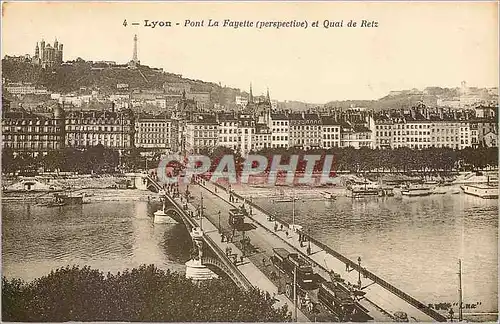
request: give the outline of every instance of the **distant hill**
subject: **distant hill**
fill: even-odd
[[[403,93],[403,94],[392,95],[388,95],[384,97],[377,100],[359,100],[337,101],[331,101],[324,105],[327,107],[334,107],[346,109],[352,106],[359,107],[365,107],[365,108],[377,111],[379,110],[409,108],[416,105],[418,102],[423,101],[427,105],[431,106],[435,106],[437,101],[437,95]]]
[[[297,101],[286,101],[284,102],[279,102],[278,105],[278,109],[286,110],[299,111],[304,111],[310,109],[312,109],[318,106],[322,106],[323,105],[317,104],[308,103]]]
[[[130,90],[139,89],[163,89],[164,83],[189,83],[192,92],[210,92],[212,103],[223,105],[229,109],[236,109],[235,100],[236,96],[248,96],[246,92],[236,88],[222,87],[216,83],[184,78],[180,75],[166,72],[140,64],[137,69],[128,69],[125,65],[110,67],[105,64],[93,63],[79,58],[74,61],[68,62],[64,65],[50,69],[43,69],[39,66],[30,63],[17,60],[7,59],[2,59],[2,76],[8,82],[23,82],[45,87],[50,91],[58,93],[66,93],[78,91],[83,87],[88,88],[99,88],[102,92],[113,93],[118,91],[116,85],[120,83],[128,84]],[[438,98],[452,98],[460,95],[458,88],[427,87],[422,93],[415,89],[410,91],[392,92],[386,96],[377,100],[358,100],[332,101],[323,105],[294,101],[278,102],[278,108],[295,111],[302,111],[319,106],[334,107],[346,109],[353,106],[377,110],[388,109],[399,109],[413,106],[422,100],[428,105],[435,106]]]

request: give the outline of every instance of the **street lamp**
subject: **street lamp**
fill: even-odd
[[[310,255],[311,251],[311,241],[310,228],[308,228],[308,255]]]
[[[221,215],[221,211],[219,209],[218,214],[218,225],[219,233],[221,233],[221,224],[220,219]]]
[[[242,245],[242,254],[244,258],[245,255],[245,244],[246,246],[245,237],[245,232],[243,229],[242,234],[242,241],[241,239]]]
[[[203,230],[203,195],[204,194],[200,193],[200,214],[199,212],[200,220],[200,229]]]
[[[294,314],[294,321],[297,322],[297,282],[297,265],[294,266],[293,283],[294,286],[293,291],[293,296]]]
[[[360,290],[361,288],[361,257],[358,257],[357,262],[358,260],[358,284]]]

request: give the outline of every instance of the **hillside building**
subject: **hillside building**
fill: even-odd
[[[51,44],[47,43],[42,39],[39,47],[39,43],[36,43],[35,51],[33,59],[34,64],[40,65],[44,68],[49,68],[61,65],[63,62],[63,44],[58,42],[56,38],[52,47]]]

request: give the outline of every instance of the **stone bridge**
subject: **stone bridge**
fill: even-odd
[[[180,223],[184,223],[187,229],[191,234],[194,245],[198,251],[198,256],[187,263],[187,267],[199,265],[212,270],[217,273],[223,273],[229,277],[237,286],[245,290],[249,290],[254,288],[247,278],[242,274],[236,266],[229,258],[211,238],[205,234],[201,228],[200,219],[194,215],[188,207],[186,200],[182,201],[180,197],[175,198],[167,194],[159,183],[149,175],[146,177],[148,190],[160,193],[163,200],[164,198],[164,213]],[[212,256],[208,255],[210,250]],[[199,279],[208,279],[199,277]],[[196,276],[192,279],[197,279]]]

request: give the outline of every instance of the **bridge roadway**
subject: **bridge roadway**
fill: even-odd
[[[266,255],[272,255],[271,248],[276,247],[283,247],[297,251],[312,262],[315,266],[314,270],[323,277],[329,279],[328,271],[333,270],[338,273],[347,281],[356,284],[358,280],[358,272],[352,268],[358,266],[351,263],[351,269],[347,271],[345,262],[336,257],[331,248],[311,243],[311,255],[306,255],[307,243],[301,248],[297,233],[290,231],[274,231],[274,221],[268,221],[268,215],[263,211],[253,207],[251,218],[252,222],[265,230],[266,234],[256,234],[252,241],[263,243],[267,241]],[[370,311],[370,315],[377,321],[392,321],[394,312],[401,311],[407,313],[410,320],[424,322],[447,321],[441,314],[422,307],[423,304],[415,300],[410,300],[413,304],[402,298],[401,296],[412,298],[398,289],[399,295],[375,282],[361,275],[363,289],[366,293],[365,298],[360,303]],[[205,182],[205,186],[188,186],[195,198],[199,197],[200,189],[203,193],[205,207],[210,211],[210,206],[214,206],[224,214],[228,213],[228,208],[240,207],[243,202],[241,198],[236,202],[229,204],[229,194],[219,186],[216,194],[214,184]],[[215,212],[212,207],[211,213],[213,217],[218,217]],[[249,235],[258,231],[249,231]],[[279,238],[278,240],[272,238]]]
[[[204,241],[208,246],[219,258],[223,265],[231,272],[227,274],[232,276],[233,281],[239,281],[238,286],[248,289],[252,287],[258,288],[262,291],[269,292],[269,294],[275,298],[276,302],[274,307],[279,308],[284,305],[288,305],[288,310],[293,312],[293,303],[283,295],[278,294],[278,289],[257,266],[252,263],[248,258],[244,258],[243,263],[239,262],[235,265],[225,254],[226,248],[230,246],[233,254],[242,255],[241,250],[233,243],[221,242],[221,236],[216,226],[212,222],[215,220],[205,217],[201,221],[199,217],[189,217],[189,211],[196,215],[197,207],[191,203],[188,203],[188,209],[186,213],[182,206],[186,201],[179,198],[173,198],[167,195],[167,198],[175,207],[185,223],[189,228],[198,227],[202,227],[204,234]],[[311,322],[299,308],[297,311],[297,322]],[[190,191],[194,186],[189,186]],[[159,188],[155,182],[155,187]]]

